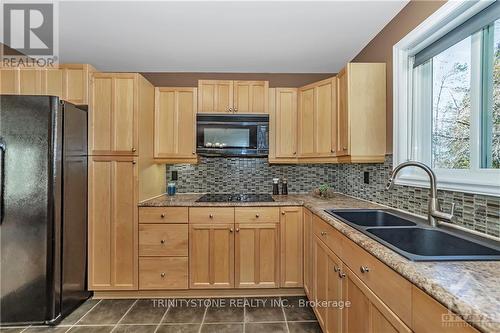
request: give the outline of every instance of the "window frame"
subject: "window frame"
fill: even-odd
[[[430,143],[432,127],[425,119],[430,116],[422,113],[412,113],[416,107],[432,107],[432,100],[426,105],[418,104],[413,98],[413,86],[418,84],[422,91],[428,82],[418,82],[418,78],[413,73],[413,63],[414,55],[493,3],[493,1],[467,1],[461,2],[449,1],[405,37],[393,47],[393,145],[393,167],[410,159],[416,159],[430,165],[431,159],[431,150]],[[481,119],[478,115],[481,111],[476,105],[480,105],[483,97],[481,91],[481,58],[480,37],[473,36],[471,79],[476,81],[471,84],[471,150],[471,168],[462,170],[456,169],[434,169],[438,180],[437,185],[439,189],[496,196],[500,196],[500,169],[480,169],[481,157]],[[429,187],[429,181],[426,175],[417,169],[413,168],[404,170],[396,180],[396,184],[420,187]]]

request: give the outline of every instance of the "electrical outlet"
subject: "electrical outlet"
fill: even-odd
[[[370,180],[369,179],[369,171],[364,171],[363,175],[364,179],[364,184],[369,184]]]

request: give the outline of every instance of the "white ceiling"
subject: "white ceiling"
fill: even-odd
[[[359,52],[406,4],[406,1],[365,1],[241,2],[187,2],[99,1],[59,2],[60,61],[68,63],[90,63],[100,70],[114,71],[163,72],[167,71],[307,73],[336,72]]]

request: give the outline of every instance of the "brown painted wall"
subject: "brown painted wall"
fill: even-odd
[[[394,45],[423,21],[443,5],[447,1],[426,1],[412,0],[380,31],[352,61],[355,62],[385,62],[387,65],[387,153],[392,153],[392,128],[393,110],[392,59],[392,49]]]
[[[324,79],[335,75],[335,73],[213,73],[191,72],[161,72],[156,73],[140,73],[155,86],[186,87],[197,87],[199,79],[230,80],[268,80],[270,87],[300,87],[310,83]]]

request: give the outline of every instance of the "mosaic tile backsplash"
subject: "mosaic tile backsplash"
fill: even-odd
[[[272,178],[288,178],[288,193],[301,193],[308,192],[322,184],[327,184],[337,191],[345,194],[375,202],[421,215],[426,215],[429,191],[426,189],[406,186],[396,186],[391,190],[386,190],[385,186],[392,168],[392,155],[387,155],[385,163],[375,164],[314,164],[292,165],[271,165],[267,163],[267,159],[253,158],[201,158],[199,164],[195,165],[180,164],[167,166],[167,178],[170,178],[170,171],[178,170],[177,189],[179,193],[199,193],[203,192],[218,193],[272,193]],[[500,237],[500,198],[468,193],[445,191],[437,191],[443,210],[448,211],[454,201],[456,205],[457,224],[481,232]],[[369,184],[364,184],[363,177],[364,170],[369,172]]]

